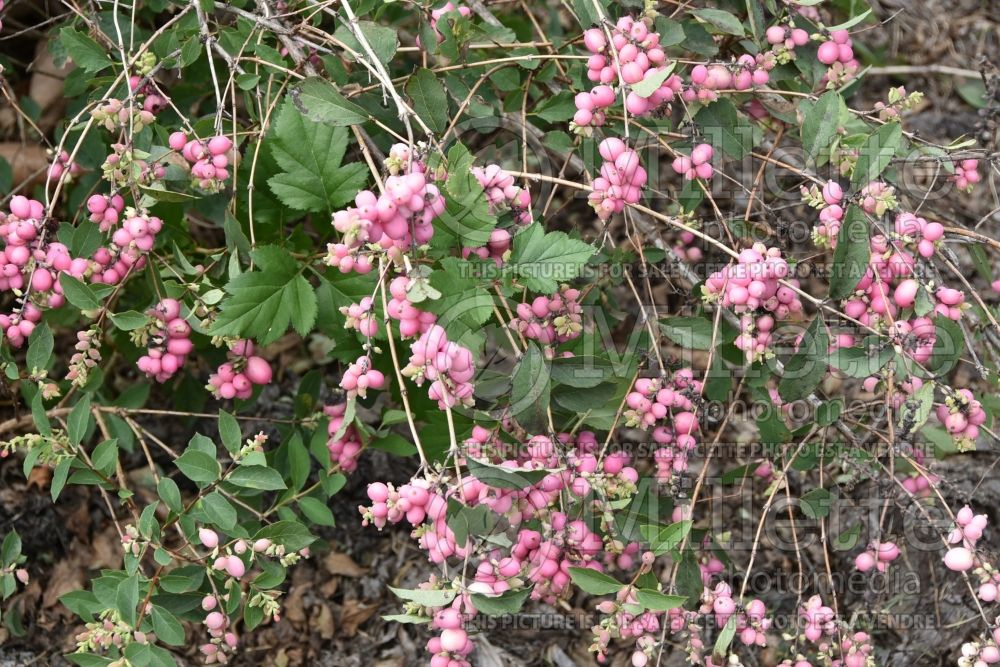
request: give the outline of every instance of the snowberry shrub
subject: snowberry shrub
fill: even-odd
[[[60,602],[79,617],[67,658],[79,665],[249,664],[240,652],[260,624],[281,622],[287,569],[358,528],[409,534],[416,557],[386,619],[416,626],[431,667],[464,667],[474,663],[481,617],[581,605],[594,613],[587,646],[597,660],[659,665],[671,652],[693,664],[876,665],[892,651],[892,636],[858,619],[889,608],[886,597],[844,595],[835,572],[871,579],[922,566],[960,587],[976,616],[947,655],[961,666],[1000,663],[999,570],[985,506],[949,482],[946,457],[995,445],[1000,242],[939,204],[942,194],[988,192],[996,155],[969,142],[935,145],[907,127],[923,96],[866,74],[865,36],[876,19],[863,3],[780,1],[653,3],[402,4],[367,0],[169,3],[137,0],[132,7],[84,7],[40,25],[55,64],[65,68],[65,116],[53,124],[15,110],[52,157],[45,170],[6,180],[0,223],[0,363],[21,411],[0,424],[0,460],[46,471],[52,502],[70,485],[90,487],[121,539],[121,568],[105,570]],[[0,552],[0,593],[8,600],[42,568],[11,529]],[[368,448],[407,456],[403,481],[363,465]],[[940,176],[919,192],[901,174],[908,159],[936,162]],[[804,590],[750,586],[754,576],[796,568]],[[878,508],[835,518],[836,499],[877,491]],[[784,546],[762,538],[781,502],[793,540]],[[935,536],[930,544],[907,531],[916,524]],[[355,523],[334,529],[334,508]]]

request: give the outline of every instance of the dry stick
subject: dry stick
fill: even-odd
[[[408,393],[400,367],[399,360],[396,349],[395,338],[392,331],[390,318],[386,316],[385,324],[394,372],[399,388],[400,396],[403,403],[408,424],[421,462],[421,467],[427,472],[429,464],[419,437],[409,402]],[[384,276],[380,281],[384,313],[389,313]],[[379,274],[384,275],[384,259],[380,258]]]

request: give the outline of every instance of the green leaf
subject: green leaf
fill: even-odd
[[[902,129],[900,123],[890,122],[882,126],[870,135],[860,150],[857,162],[853,170],[851,183],[853,188],[858,189],[877,179],[887,167],[902,143]]]
[[[173,646],[181,646],[185,644],[185,634],[183,626],[175,616],[168,610],[158,605],[153,605],[150,613],[154,631],[158,640]]]
[[[657,525],[644,525],[640,527],[640,531],[654,553],[658,556],[673,550],[683,541],[690,531],[693,524],[691,520],[682,520],[661,528]]]
[[[237,525],[238,515],[236,508],[218,491],[213,491],[202,498],[200,502],[203,510],[209,521],[222,529],[227,531],[232,530]]]
[[[314,122],[302,114],[293,104],[285,103],[281,108],[274,126],[274,135],[268,142],[273,157],[283,171],[267,180],[270,188],[282,203],[297,210],[309,212],[331,212],[354,198],[367,182],[368,170],[364,164],[356,163],[342,166],[341,162],[349,143],[346,129]]]
[[[62,458],[56,466],[50,484],[50,495],[54,503],[56,501],[67,481],[74,458]]]
[[[43,321],[36,326],[29,337],[29,345],[26,357],[26,367],[29,372],[40,371],[46,369],[50,360],[54,345],[52,332],[47,323]]]
[[[832,498],[830,492],[823,488],[815,488],[800,497],[802,511],[808,518],[815,519],[823,518],[829,515]]]
[[[472,601],[477,611],[488,616],[500,616],[518,613],[532,591],[531,587],[519,590],[509,590],[498,596],[488,596],[477,593],[472,593]]]
[[[731,644],[735,636],[736,630],[737,615],[733,614],[729,618],[717,638],[713,648],[713,655],[717,660],[724,661],[728,653]]]
[[[553,471],[544,469],[509,468],[482,461],[469,457],[466,462],[470,473],[479,480],[491,486],[499,488],[518,490],[527,488],[536,484]]]
[[[902,439],[907,439],[915,432],[922,427],[930,415],[933,406],[935,383],[931,381],[927,381],[915,392],[906,398],[899,415],[899,431],[897,435]]]
[[[12,530],[5,535],[0,551],[0,565],[7,566],[14,564],[21,554],[22,544],[21,538],[15,530]]]
[[[736,16],[729,12],[722,10],[710,8],[690,9],[690,13],[700,19],[709,23],[720,31],[724,33],[741,37],[745,35],[745,30],[743,24]]]
[[[874,335],[862,340],[862,347],[838,348],[829,354],[826,361],[831,366],[855,378],[866,378],[875,374],[893,358],[894,351],[891,345],[885,345]]]
[[[676,61],[671,61],[668,65],[659,67],[651,75],[647,76],[641,81],[631,86],[632,91],[641,97],[647,98],[655,92],[672,73],[676,65]]]
[[[455,590],[410,590],[392,587],[390,585],[389,589],[398,597],[403,600],[416,603],[425,607],[440,607],[449,604],[456,596]]]
[[[493,300],[490,294],[482,287],[477,279],[474,265],[470,262],[454,257],[447,257],[441,260],[441,270],[434,271],[430,277],[430,285],[442,294],[438,299],[423,301],[420,308],[439,315],[437,323],[445,329],[449,339],[461,343],[464,336],[471,331],[479,332],[481,326],[493,316]]]
[[[528,289],[548,295],[557,291],[560,283],[575,279],[594,252],[594,248],[589,244],[577,239],[572,239],[562,231],[545,232],[540,223],[534,223],[514,236],[510,267],[514,273],[521,278]]]
[[[638,603],[648,610],[665,611],[681,607],[687,599],[685,596],[669,595],[650,589],[639,589],[636,593]]]
[[[186,477],[194,482],[207,484],[218,480],[221,473],[220,465],[214,457],[203,452],[188,448],[175,460],[175,464]]]
[[[303,497],[298,501],[298,505],[304,516],[310,521],[319,525],[328,526],[334,526],[335,522],[334,515],[328,506],[318,499],[311,497]]]
[[[406,85],[406,91],[413,103],[413,109],[435,135],[440,135],[447,129],[450,119],[450,114],[447,96],[444,88],[437,76],[425,68],[419,68],[412,75]]]
[[[826,361],[829,339],[821,316],[816,316],[805,331],[797,351],[786,364],[778,388],[779,393],[784,401],[795,401],[807,397],[824,377],[827,371]]]
[[[551,388],[550,363],[535,342],[531,341],[513,373],[510,400],[510,412],[528,431],[537,432],[543,427],[547,420],[546,410],[549,402]]]
[[[218,420],[218,426],[222,442],[226,449],[231,453],[236,453],[242,448],[242,432],[237,420],[232,414],[220,409]]]
[[[119,449],[117,439],[110,439],[101,443],[96,447],[91,455],[91,459],[93,464],[96,469],[107,475],[111,473],[114,469],[118,460],[118,453]]]
[[[266,538],[277,544],[281,544],[289,551],[298,551],[312,544],[316,538],[310,534],[307,528],[298,521],[290,520],[282,520],[263,528],[254,536],[254,540]]]
[[[457,143],[449,149],[447,156],[448,178],[445,184],[446,209],[434,222],[435,228],[456,239],[461,246],[480,247],[487,243],[496,224],[496,218],[490,211],[489,204],[481,185],[471,172],[474,162],[474,156],[461,143]]]
[[[67,300],[73,305],[82,310],[95,310],[100,308],[100,301],[92,289],[77,279],[66,273],[60,274],[60,284]]]
[[[816,411],[816,421],[817,425],[822,427],[831,425],[838,420],[844,408],[844,404],[843,400],[838,398],[830,401],[826,401],[817,406]]]
[[[399,42],[396,30],[370,21],[358,21],[355,25],[362,34],[376,56],[384,64],[388,64],[396,52]],[[365,51],[346,22],[340,25],[334,33],[335,37],[356,53],[366,56]]]
[[[116,596],[116,607],[124,622],[130,626],[134,626],[137,618],[137,612],[136,608],[139,601],[139,583],[137,575],[133,575],[124,579],[118,584]]]
[[[157,490],[159,497],[171,511],[178,514],[183,511],[183,503],[179,488],[174,480],[168,477],[162,477],[157,485]]]
[[[463,505],[453,500],[449,504],[448,508],[447,525],[454,533],[456,544],[461,545],[467,544],[470,537],[477,538],[486,538],[491,534],[495,525],[495,516],[486,505],[479,505],[472,507]]]
[[[264,246],[254,251],[253,256],[260,269],[238,275],[225,286],[230,296],[221,304],[221,312],[212,329],[214,335],[251,337],[265,345],[273,342],[283,335],[290,325],[302,336],[310,332],[316,320],[317,300],[315,290],[301,274],[297,262],[284,250],[274,246]]]
[[[87,35],[76,31],[70,27],[64,27],[59,34],[59,41],[77,66],[90,73],[96,73],[112,65],[107,49],[100,46],[97,42]]]
[[[125,331],[131,331],[136,330],[146,325],[149,319],[145,314],[132,310],[119,313],[108,313],[109,317],[117,329]]]
[[[275,470],[266,466],[254,465],[241,465],[236,468],[226,481],[241,487],[260,490],[283,490],[287,488],[280,474]]]
[[[934,317],[934,323],[936,331],[936,336],[931,358],[927,365],[928,369],[938,375],[949,372],[957,362],[965,348],[965,336],[961,328],[952,320],[943,316]]]
[[[722,98],[702,108],[694,118],[702,133],[715,149],[719,150],[735,159],[741,159],[760,143],[762,131],[758,126],[750,124],[746,118],[738,112],[732,102],[726,98]]]
[[[841,116],[846,110],[846,106],[842,97],[837,91],[829,91],[821,96],[809,109],[805,114],[801,128],[801,135],[803,148],[809,156],[815,159],[822,153],[829,150],[832,141],[837,134]]]
[[[290,95],[295,106],[312,121],[335,127],[361,124],[367,120],[369,115],[363,108],[347,100],[329,81],[316,77],[312,77],[303,81],[293,88]]]
[[[691,349],[708,350],[712,348],[713,328],[713,322],[703,317],[672,317],[659,322],[659,326],[662,332],[672,341],[685,349]]]
[[[67,434],[70,441],[73,445],[79,445],[83,440],[90,423],[91,417],[91,400],[89,394],[85,394],[76,403],[67,418],[67,422],[68,430]]]
[[[589,568],[574,567],[570,567],[569,572],[571,580],[581,589],[586,592],[595,595],[607,595],[616,593],[625,587],[625,585],[608,575]]]
[[[839,231],[837,246],[834,252],[833,261],[830,271],[830,299],[842,300],[853,293],[858,284],[868,270],[870,255],[870,240],[869,223],[863,211],[857,205],[851,204]]]

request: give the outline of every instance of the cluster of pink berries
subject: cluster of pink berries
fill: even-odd
[[[958,189],[968,192],[972,191],[975,184],[979,183],[981,179],[981,175],[978,171],[979,162],[975,159],[967,159],[955,164],[954,169],[954,173],[951,178]]]
[[[0,252],[0,291],[12,291],[21,305],[9,314],[0,314],[0,329],[12,346],[20,347],[34,329],[35,324],[41,319],[41,308],[58,308],[66,302],[58,279],[63,272],[81,280],[84,276],[88,265],[85,259],[72,258],[67,247],[61,243],[48,241],[42,231],[45,211],[41,202],[18,195],[11,198],[8,215],[0,211],[0,236],[6,245]]]
[[[567,342],[578,337],[582,331],[582,306],[578,301],[581,291],[562,284],[559,292],[547,297],[543,296],[537,297],[529,303],[519,303],[516,308],[517,317],[511,321],[510,326],[529,339],[536,340],[546,346]]]
[[[462,256],[467,259],[471,256],[474,255],[484,260],[489,259],[493,259],[498,268],[504,261],[505,256],[511,246],[512,238],[510,232],[504,229],[496,228],[491,232],[490,237],[486,245],[478,248],[463,247],[462,252]]]
[[[532,222],[531,205],[531,197],[528,191],[516,185],[512,176],[496,164],[490,164],[483,168],[474,167],[470,170],[484,190],[491,212],[496,213],[506,207],[511,211],[515,223],[519,225],[528,225]]]
[[[243,400],[250,399],[255,385],[263,386],[271,383],[273,372],[267,361],[255,354],[254,344],[248,340],[237,340],[231,344],[228,356],[230,360],[221,365],[216,372],[210,376],[207,388],[216,398],[227,399],[237,398]]]
[[[390,318],[399,321],[400,335],[405,338],[412,338],[425,333],[436,322],[437,316],[433,313],[416,308],[409,300],[408,289],[412,280],[406,276],[397,276],[389,283],[391,299],[388,301],[387,312]]]
[[[936,416],[956,442],[957,448],[961,451],[967,451],[975,448],[975,442],[979,435],[979,428],[987,421],[987,414],[980,403],[968,389],[962,388],[953,394],[946,397],[945,401],[936,407]]]
[[[368,389],[379,390],[385,385],[385,378],[383,373],[373,368],[370,356],[362,356],[349,365],[341,379],[340,387],[347,392],[349,396],[357,395],[366,398]]]
[[[360,302],[339,308],[340,313],[345,316],[344,328],[349,329],[355,329],[364,336],[369,338],[375,335],[378,330],[378,321],[373,308],[374,305],[372,297],[367,296],[362,298]]]
[[[630,498],[636,491],[637,471],[628,466],[629,455],[615,451],[599,460],[600,445],[593,433],[561,434],[554,440],[546,436],[535,436],[512,451],[490,431],[477,425],[463,447],[457,465],[473,455],[514,473],[520,470],[552,470],[544,477],[521,488],[493,486],[469,474],[460,479],[442,480],[444,490],[419,477],[398,488],[382,483],[371,484],[367,490],[372,506],[359,508],[364,523],[380,527],[406,519],[414,528],[413,535],[435,564],[452,557],[466,559],[476,574],[452,606],[470,618],[477,613],[465,592],[497,595],[533,583],[532,598],[553,604],[569,589],[569,567],[588,567],[599,571],[608,566],[633,567],[639,545],[605,540],[582,520],[574,519],[559,506],[566,491],[572,491],[570,498],[587,498],[595,488],[597,497],[609,500]],[[494,544],[484,544],[481,551],[473,551],[474,542],[459,544],[446,522],[449,497],[469,507],[484,505],[502,517],[512,533],[509,548],[499,548]],[[428,646],[432,653],[468,654],[460,648],[459,635],[449,635],[454,641],[431,642]],[[636,631],[634,637],[646,631],[642,619],[630,617],[624,626]],[[440,629],[457,629],[453,612],[447,612]],[[541,523],[531,529],[523,526],[533,520]]]
[[[101,232],[107,232],[117,224],[125,208],[125,203],[123,198],[119,195],[115,194],[110,196],[96,194],[88,198],[86,206],[90,214],[89,219],[93,222],[98,224]]]
[[[670,64],[659,42],[660,34],[650,31],[646,22],[623,15],[611,31],[611,44],[602,28],[591,28],[584,32],[584,45],[591,54],[587,62],[587,78],[598,85],[588,93],[578,93],[575,98],[576,110],[571,127],[575,129],[602,126],[605,121],[605,109],[613,105],[617,97],[612,86],[632,86],[645,80],[660,81],[659,85],[645,97],[634,90],[629,90],[625,96],[625,106],[629,113],[636,116],[648,115],[660,111],[681,89],[680,77],[674,75],[664,78],[662,70]]]
[[[657,635],[661,627],[660,617],[665,613],[657,610],[643,610],[635,589],[630,586],[622,589],[615,595],[615,600],[605,600],[597,605],[597,610],[606,615],[599,624],[592,627],[593,641],[589,648],[590,652],[594,653],[598,662],[605,663],[608,650],[613,637],[635,640],[635,648],[631,656],[631,663],[634,667],[648,664],[658,639]],[[655,558],[653,552],[645,552],[642,558],[645,569],[651,566]]]
[[[836,632],[835,613],[829,606],[824,605],[820,596],[814,595],[805,602],[800,609],[800,617],[804,624],[803,634],[809,641],[818,642],[824,635],[831,636]]]
[[[138,132],[155,122],[155,113],[144,108],[137,108],[131,105],[127,104],[116,98],[112,98],[91,111],[92,118],[110,132],[114,133],[119,128],[127,128],[131,125],[134,132]]]
[[[809,34],[806,30],[789,26],[773,25],[766,30],[765,36],[768,43],[774,46],[783,46],[789,50],[794,50],[794,48],[806,45],[810,40]]]
[[[965,506],[956,514],[955,527],[948,536],[948,543],[955,546],[951,547],[944,557],[945,566],[954,571],[966,571],[972,569],[977,560],[974,554],[976,544],[981,537],[988,523],[988,518],[985,514],[975,515],[969,506]]]
[[[887,211],[895,209],[898,205],[895,195],[895,189],[887,183],[883,181],[871,181],[861,189],[859,206],[867,213],[881,218]]]
[[[136,215],[126,219],[112,234],[110,246],[99,248],[92,257],[91,274],[91,282],[113,285],[118,283],[133,270],[140,269],[145,265],[147,253],[155,246],[156,236],[162,229],[162,220],[154,216]]]
[[[737,604],[732,595],[732,590],[728,583],[720,582],[711,590],[706,587],[702,597],[701,613],[706,614],[711,613],[715,616],[716,627],[723,628],[734,614],[738,614],[736,624],[740,641],[748,646],[757,645],[762,647],[766,645],[766,633],[771,625],[771,620],[766,617],[766,609],[764,603],[756,599],[750,601],[741,612],[737,610]]]
[[[675,371],[669,380],[642,378],[637,379],[632,390],[626,397],[627,410],[625,414],[626,424],[633,427],[653,428],[652,437],[661,447],[654,452],[654,460],[656,464],[656,478],[661,482],[668,482],[675,473],[680,473],[688,469],[688,454],[697,446],[699,430],[696,402],[700,396],[703,386],[701,381],[695,380],[691,369],[686,368]]]
[[[752,247],[741,251],[735,264],[731,264],[709,276],[703,287],[703,298],[707,301],[719,301],[723,307],[730,307],[741,316],[741,334],[735,339],[735,345],[744,352],[748,361],[755,361],[768,353],[776,318],[784,319],[802,312],[802,304],[793,287],[798,288],[798,280],[793,278],[787,280],[788,286],[779,283],[789,275],[790,268],[777,247],[768,248],[759,242]]]
[[[992,636],[984,641],[967,642],[961,646],[961,656],[957,662],[958,667],[983,667],[987,665],[1000,663],[1000,627],[993,628]]]
[[[190,336],[192,329],[186,320],[181,317],[181,303],[175,299],[165,298],[146,312],[153,319],[147,328],[148,344],[147,352],[137,362],[137,368],[160,383],[167,382],[183,365],[187,356],[194,349]]]
[[[428,396],[433,400],[437,400],[441,410],[452,408],[459,404],[470,406],[474,403],[472,379],[475,375],[475,366],[471,351],[448,339],[445,330],[435,323],[429,327],[411,346],[411,354],[408,365],[401,373],[410,378],[419,386],[429,380]]]
[[[702,249],[695,245],[695,234],[689,231],[681,231],[672,249],[675,255],[685,262],[692,263],[699,263],[704,257]]]
[[[647,181],[647,172],[641,165],[639,155],[621,140],[613,137],[602,141],[599,146],[599,152],[604,161],[600,170],[600,174],[593,182],[593,192],[587,197],[601,220],[607,220],[612,214],[621,212],[627,204],[637,204],[641,198],[642,190]]]
[[[167,104],[167,99],[158,93],[154,85],[148,81],[143,81],[144,77],[133,75],[129,79],[129,84],[134,96],[141,100],[143,111],[154,115],[159,113]],[[150,59],[151,54],[143,54],[142,59],[141,66],[148,71],[154,65]]]
[[[192,183],[206,192],[219,192],[230,175],[229,168],[233,154],[233,144],[230,138],[220,135],[207,140],[191,139],[184,132],[178,131],[171,134],[168,139],[168,144],[171,149],[180,152],[190,165]]]
[[[76,162],[71,161],[69,153],[65,151],[60,151],[50,166],[48,173],[48,178],[53,181],[58,181],[62,177],[64,173],[68,174],[68,179],[81,173],[82,169]]]
[[[819,218],[819,224],[813,229],[813,240],[819,245],[826,245],[831,248],[836,247],[841,225],[845,212],[841,204],[843,197],[843,188],[835,181],[829,181],[823,186],[821,193],[815,186],[810,190],[803,186],[802,193],[807,202],[820,209]]]
[[[463,628],[464,616],[461,609],[465,601],[461,598],[457,598],[457,606],[443,608],[432,617],[432,624],[435,629],[440,631],[440,635],[430,638],[425,647],[432,655],[429,667],[470,667],[470,663],[466,658],[474,649],[474,645],[468,634]]]
[[[338,466],[345,472],[353,472],[357,466],[357,460],[362,450],[363,446],[358,430],[354,424],[347,425],[339,439],[334,436],[342,429],[346,411],[347,403],[341,403],[337,405],[324,407],[323,411],[330,419],[327,429],[329,437],[327,444],[331,462]]]
[[[695,146],[689,156],[680,155],[673,160],[672,167],[675,172],[682,175],[685,180],[693,180],[699,178],[706,180],[710,180],[714,172],[710,162],[715,152],[710,144],[703,143]]]
[[[234,651],[238,645],[238,638],[230,628],[230,620],[222,611],[218,611],[219,601],[218,596],[210,594],[202,598],[201,609],[207,612],[204,623],[212,640],[199,646],[200,652],[204,655],[206,664],[228,664],[229,658],[228,654]],[[199,532],[204,543],[202,532],[208,530],[203,528]]]
[[[358,251],[365,243],[376,243],[384,249],[395,248],[403,249],[415,245],[427,243],[433,235],[433,221],[445,211],[445,201],[437,186],[427,180],[421,163],[412,161],[409,173],[388,176],[385,181],[385,192],[379,195],[367,190],[360,192],[355,199],[356,206],[336,212],[333,216],[333,224],[336,230],[344,235],[342,243],[331,246],[331,254],[342,271],[358,270],[357,263],[360,258]]]
[[[852,40],[847,30],[839,30],[831,32],[829,40],[820,44],[817,53],[817,59],[821,63],[830,67],[824,78],[833,85],[845,82],[853,77],[860,67],[860,63],[855,58],[852,46]]]
[[[879,572],[884,573],[887,571],[889,564],[898,558],[900,554],[899,547],[893,542],[886,542],[874,541],[869,544],[867,549],[856,557],[855,561],[855,565],[858,570],[865,573],[875,569]]]

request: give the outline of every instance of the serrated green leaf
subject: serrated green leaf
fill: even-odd
[[[361,124],[368,119],[368,113],[361,107],[347,100],[330,82],[317,77],[313,77],[305,80],[294,87],[290,93],[292,101],[298,109],[312,121],[336,127]]]
[[[95,73],[113,65],[108,55],[108,50],[102,47],[93,39],[87,35],[76,31],[70,27],[64,27],[59,34],[59,40],[66,52],[77,66],[90,73]]]
[[[331,212],[353,199],[369,179],[367,166],[361,163],[340,165],[348,144],[346,129],[315,122],[306,117],[293,104],[285,102],[280,109],[274,126],[273,135],[268,142],[273,157],[283,171],[267,180],[271,189],[281,202],[290,207],[305,212]]]
[[[260,269],[244,273],[231,280],[226,286],[229,297],[222,302],[221,311],[212,329],[214,335],[251,337],[265,345],[275,341],[291,326],[302,336],[310,332],[315,322],[317,313],[317,299],[315,291],[306,279],[300,275],[298,265],[283,249],[265,246],[254,251],[253,255]]]
[[[560,283],[570,281],[577,277],[585,264],[594,253],[594,248],[588,243],[571,238],[562,231],[545,232],[540,223],[534,223],[514,236],[511,259],[509,267],[524,283],[531,290],[546,294],[557,292]]]
[[[411,76],[406,86],[406,91],[413,103],[413,109],[427,125],[434,134],[440,135],[447,129],[450,119],[450,115],[447,96],[443,86],[436,76],[426,68],[419,68]]]

